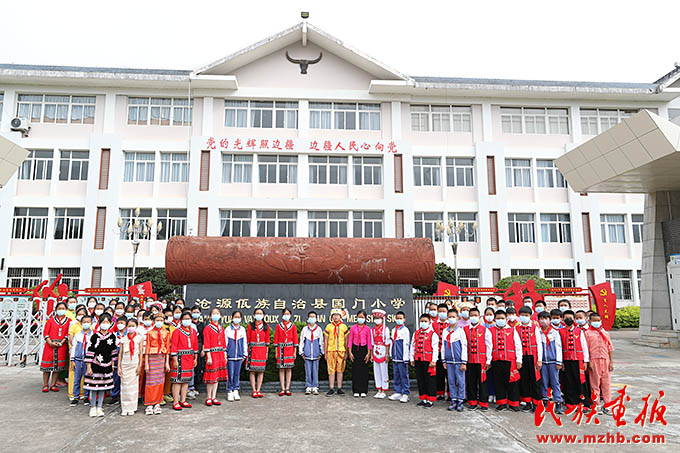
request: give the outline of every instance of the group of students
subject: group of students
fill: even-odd
[[[553,398],[557,414],[576,405],[610,401],[610,376],[613,346],[597,312],[572,311],[568,300],[559,301],[559,308],[547,312],[545,303],[526,298],[519,312],[502,300],[488,299],[482,317],[479,309],[466,302],[454,307],[451,302],[429,305],[411,336],[403,311],[395,313],[395,327],[389,331],[384,310],[372,310],[374,326],[367,326],[367,313],[361,309],[356,315],[356,323],[349,328],[343,321],[346,311],[331,309],[331,322],[322,329],[315,311],[308,312],[307,321],[299,334],[288,309],[283,310],[272,337],[281,388],[278,396],[290,396],[292,369],[298,354],[304,359],[306,394],[319,395],[319,362],[326,359],[330,387],[326,395],[343,395],[343,377],[347,360],[352,361],[352,392],[355,398],[365,398],[369,391],[369,366],[372,362],[377,399],[386,398],[389,387],[388,363],[391,358],[394,392],[388,399],[408,403],[410,394],[409,363],[415,370],[421,407],[431,408],[437,400],[451,400],[448,410],[463,411],[465,402],[469,410],[488,410],[490,401],[495,401],[497,410],[505,409],[531,411],[541,402]],[[212,309],[205,323],[201,322],[201,309],[186,307],[181,298],[172,305],[147,299],[144,310],[138,302],[112,301],[108,308],[91,297],[85,306],[72,297],[57,304],[44,329],[45,345],[42,356],[43,392],[59,391],[59,374],[68,371],[70,405],[90,404],[90,417],[103,416],[104,396],[110,394],[109,404],[120,401],[121,415],[133,415],[143,400],[146,415],[161,414],[161,406],[169,402],[176,411],[193,407],[187,400],[197,398],[196,382],[206,384],[205,406],[220,406],[217,394],[219,383],[227,381],[227,401],[240,401],[240,373],[244,363],[249,375],[253,398],[263,398],[262,387],[270,344],[270,328],[261,309],[254,310],[252,322],[245,328],[241,311],[232,312],[230,323],[224,328],[220,309]]]

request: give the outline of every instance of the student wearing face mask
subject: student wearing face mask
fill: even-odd
[[[77,305],[74,311],[75,317],[69,324],[68,337],[69,357],[72,357],[73,340],[76,334],[82,331],[82,318],[88,313],[85,305],[81,305]],[[74,399],[73,387],[74,383],[74,370],[69,366],[68,381],[68,393],[70,401]],[[76,400],[77,398],[82,395],[75,395]],[[83,376],[85,368],[83,364]],[[82,382],[80,388],[82,393]]]
[[[311,310],[308,314],[307,323],[302,329],[300,334],[299,349],[299,354],[304,358],[305,372],[305,381],[306,385],[305,394],[311,394],[318,395],[318,372],[320,359],[324,348],[323,330],[317,325],[317,313]]]
[[[583,310],[579,310],[575,312],[575,324],[583,330],[586,331],[591,327],[588,323],[588,317],[587,313]]]
[[[67,308],[66,315],[69,319],[74,320],[76,319],[76,311],[78,306],[76,297],[71,296],[66,299]]]
[[[464,411],[463,402],[465,398],[465,375],[467,360],[467,339],[464,328],[457,327],[458,318],[457,320],[458,311],[453,308],[448,311],[448,327],[442,332],[441,351],[441,355],[447,374],[447,379],[449,387],[449,393],[451,396],[451,404],[448,408],[449,412],[455,410],[459,412]]]
[[[181,325],[180,318],[176,318],[177,314],[174,306],[169,306],[164,310],[165,320],[164,327],[170,334],[170,339],[178,325]],[[170,377],[170,373],[169,371],[165,373],[164,392],[164,398],[160,405],[164,405],[167,403],[173,402],[172,389],[171,391],[172,385]],[[181,317],[181,310],[178,315]]]
[[[279,371],[279,378],[281,386],[281,390],[278,396],[291,396],[290,388],[292,375],[292,368],[294,367],[299,341],[297,329],[291,320],[292,312],[288,309],[283,309],[281,315],[282,321],[277,325],[273,342],[276,352],[276,360]]]
[[[539,329],[536,324],[531,321],[532,309],[527,306],[522,306],[519,311],[519,316],[520,324],[516,328],[522,343],[522,367],[520,370],[520,379],[519,383],[520,401],[525,404],[522,410],[526,412],[531,411],[533,412],[542,399],[541,392],[541,371],[543,355],[543,349],[540,343],[540,334]]]
[[[95,306],[93,313],[93,324],[96,331],[98,328],[99,322],[99,318],[103,315],[105,311],[105,307],[103,303],[97,303]]]
[[[330,388],[326,395],[328,397],[332,396],[335,392],[334,386],[337,377],[337,383],[338,387],[337,394],[343,396],[344,392],[342,388],[343,375],[346,364],[346,343],[349,330],[347,326],[342,321],[343,310],[335,308],[331,310],[331,322],[326,327],[324,331],[324,355],[326,359]]]
[[[432,408],[436,399],[436,363],[439,357],[439,337],[431,326],[430,317],[424,314],[419,318],[419,329],[416,330],[411,340],[410,360],[411,366],[415,367],[416,376],[420,401],[418,405],[427,408]]]
[[[567,310],[571,310],[571,304],[569,300],[567,299],[563,299],[558,302],[558,309],[563,313],[567,311]]]
[[[466,390],[469,410],[475,410],[478,408],[483,411],[488,411],[488,402],[489,398],[488,387],[492,375],[489,373],[492,356],[493,346],[493,342],[490,329],[484,326],[480,321],[480,314],[478,309],[475,307],[470,310],[470,325],[464,328],[468,347],[466,373]]]
[[[88,344],[85,361],[87,365],[87,373],[84,380],[84,388],[89,391],[90,403],[91,407],[89,417],[104,417],[103,405],[105,393],[113,389],[113,358],[117,348],[115,335],[112,331],[112,318],[107,314],[102,314],[99,320],[99,328],[91,337]]]
[[[70,357],[70,365],[69,382],[72,386],[70,396],[71,406],[76,406],[80,400],[89,404],[89,391],[83,388],[84,382],[83,382],[86,372],[87,367],[85,361],[86,350],[92,335],[91,322],[91,315],[85,315],[85,309],[79,311],[77,316],[81,318],[77,322],[81,329],[75,334],[71,340]]]
[[[485,303],[485,312],[487,308],[492,308],[494,312],[495,311],[497,302],[495,297],[488,297]]]
[[[71,320],[66,316],[67,306],[64,302],[59,302],[56,306],[54,312],[47,321],[44,328],[44,334],[45,344],[43,350],[41,365],[41,370],[43,373],[43,386],[42,391],[45,393],[51,391],[58,392],[57,379],[60,372],[67,370],[68,358],[68,333]],[[51,374],[51,385],[48,386]]]
[[[603,406],[611,402],[611,371],[613,371],[613,346],[608,332],[603,329],[600,315],[594,311],[590,316],[591,328],[585,331],[585,335],[589,354],[589,370],[588,377],[592,391],[594,394],[594,403],[598,405],[601,397],[603,403],[600,412],[608,415],[610,411]]]
[[[446,382],[447,376],[447,372],[443,365],[441,356],[437,361],[436,368],[436,388],[437,400],[444,400],[447,392],[447,386]],[[442,333],[448,326],[447,315],[449,307],[446,303],[441,303],[437,305],[437,316],[436,320],[432,320],[432,327],[440,339],[442,337]],[[451,303],[453,302],[449,301],[447,302]]]
[[[348,339],[349,358],[353,362],[352,375],[352,388],[354,397],[366,398],[368,389],[369,370],[368,367],[372,346],[371,331],[370,327],[366,326],[366,311],[360,310],[357,314],[357,323],[351,327]]]
[[[585,402],[581,397],[585,394],[584,385],[586,381],[586,375],[589,359],[589,352],[585,335],[581,329],[574,324],[574,311],[568,310],[563,313],[563,319],[566,327],[560,330],[561,339],[563,350],[563,365],[562,388],[565,404],[568,412],[581,403],[588,404],[589,397]]]
[[[160,406],[164,398],[165,375],[170,371],[169,361],[170,345],[170,332],[164,326],[164,318],[162,314],[157,314],[154,320],[153,328],[146,334],[144,356],[145,379],[144,402],[146,408],[145,413],[148,415],[158,415],[162,412]]]
[[[506,321],[508,326],[512,328],[516,328],[520,323],[518,318],[516,309],[513,307],[508,307],[506,310]]]
[[[114,307],[114,313],[113,322],[117,324],[117,320],[124,318],[125,312],[125,304],[122,302],[116,302],[115,306]]]
[[[394,401],[399,401],[406,404],[409,400],[410,389],[409,374],[408,366],[410,359],[410,333],[408,328],[405,324],[406,317],[404,311],[398,311],[395,315],[395,326],[390,338],[390,355],[392,359],[395,392],[388,399]]]
[[[181,325],[181,320],[184,310],[183,306],[177,305],[173,306],[172,315],[173,318],[171,322],[172,324],[175,328],[179,328]]]
[[[562,367],[562,349],[561,338],[558,329],[551,323],[550,314],[544,311],[538,315],[540,337],[543,351],[541,373],[541,394],[544,406],[547,407],[549,400],[549,389],[551,389],[552,397],[555,404],[555,414],[562,414],[562,395],[560,386],[559,371]]]
[[[248,352],[246,362],[246,369],[249,370],[249,375],[253,398],[263,398],[261,391],[269,348],[270,340],[270,329],[268,325],[264,320],[264,311],[260,308],[255,308],[253,315],[253,320],[248,326],[246,334],[248,345]]]
[[[116,343],[118,347],[115,352],[113,359],[114,382],[114,386],[110,394],[107,404],[112,405],[118,403],[120,400],[121,380],[118,372],[119,366],[118,368],[119,347],[121,339],[126,336],[126,318],[122,315],[119,317],[114,319],[113,322],[115,326],[115,329],[112,328],[116,338]],[[121,310],[119,307],[117,310]]]
[[[242,313],[236,310],[232,315],[232,323],[225,328],[226,347],[226,351],[228,366],[228,371],[227,400],[231,402],[240,400],[239,389],[240,391],[240,374],[243,361],[247,359],[248,353],[247,335],[245,328],[241,325],[242,319]]]
[[[487,306],[484,311],[484,315],[483,320],[481,324],[488,329],[495,326],[494,306]],[[488,393],[488,402],[495,402],[495,390],[493,384],[493,374],[491,369],[486,370],[486,381]]]
[[[133,318],[126,319],[126,326],[125,333],[120,340],[117,371],[121,381],[120,399],[121,405],[121,416],[127,416],[134,415],[138,408],[139,386],[139,378],[142,367],[141,353],[143,336],[137,333],[137,320]]]
[[[94,311],[96,307],[97,303],[97,301],[95,297],[89,297],[87,300],[87,308],[89,312],[90,315],[94,315]]]
[[[507,324],[506,315],[503,311],[496,311],[495,316],[496,325],[490,329],[493,342],[493,348],[491,365],[493,372],[496,395],[496,410],[500,411],[509,408],[514,411],[519,411],[519,389],[518,384],[520,377],[519,371],[522,367],[522,343],[516,330]]]
[[[125,311],[124,316],[126,320],[131,319],[136,317],[136,313],[135,306],[131,304],[129,304],[125,307]],[[139,321],[136,323],[139,324]]]
[[[457,327],[464,328],[470,324],[470,314],[469,316],[470,309],[474,307],[472,303],[466,301],[459,303],[458,308],[459,314],[457,323]]]
[[[565,327],[563,322],[562,319],[563,314],[561,313],[563,312],[558,309],[553,309],[550,311],[551,325],[556,329],[561,329]]]
[[[206,406],[218,406],[222,404],[216,398],[219,383],[227,380],[228,376],[225,347],[226,345],[226,340],[221,322],[221,311],[217,308],[213,308],[210,312],[210,321],[204,329],[203,334],[204,339],[203,348],[203,352],[205,353],[206,363],[203,380],[206,385]]]
[[[191,315],[189,311],[185,311],[181,315],[179,326],[174,331],[171,336],[171,342],[170,353],[171,361],[170,380],[172,385],[173,409],[179,411],[185,408],[190,408],[193,406],[186,401],[189,383],[193,375],[197,357],[199,351],[198,346],[198,339],[196,330],[192,326],[191,319]]]
[[[373,362],[374,378],[377,391],[374,398],[381,399],[385,399],[389,386],[388,363],[387,353],[391,342],[389,329],[385,324],[386,311],[379,309],[374,309],[372,313],[375,325],[371,328],[372,346],[371,357]]]
[[[198,337],[198,343],[199,353],[193,376],[189,384],[187,395],[189,399],[196,399],[199,393],[194,384],[202,381],[205,367],[205,360],[203,350],[203,331],[206,324],[201,319],[201,309],[199,306],[195,306],[191,308],[190,307],[192,327],[196,332]]]

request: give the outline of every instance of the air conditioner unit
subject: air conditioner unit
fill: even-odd
[[[15,131],[19,131],[25,134],[29,131],[31,127],[28,119],[20,117],[11,118],[10,125],[11,130]]]

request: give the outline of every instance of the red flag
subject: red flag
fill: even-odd
[[[602,322],[602,328],[606,330],[610,330],[614,322],[616,311],[616,295],[612,290],[609,282],[605,282],[589,287],[589,288],[596,303],[597,312],[600,314]]]
[[[155,296],[153,292],[152,283],[149,281],[145,282],[128,287],[128,292],[129,290],[131,296],[139,299],[142,304],[145,298],[149,297],[153,297]]]
[[[453,285],[439,281],[437,287],[437,291],[436,289],[435,295],[444,296],[454,296],[458,295],[459,291],[459,286]]]

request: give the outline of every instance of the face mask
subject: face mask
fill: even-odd
[[[404,324],[404,320],[402,319],[396,319],[395,321],[396,325],[400,326]]]
[[[200,318],[200,313],[192,313],[191,317],[193,318],[191,319],[195,319],[195,320]]]
[[[508,321],[512,322],[516,321],[517,317],[517,316],[512,314],[507,316]]]
[[[602,322],[600,321],[592,321],[591,324],[592,327],[596,329],[599,329],[601,326]]]
[[[530,316],[522,315],[518,318],[520,318],[520,322],[523,324],[528,324],[530,321]]]
[[[75,309],[77,305],[76,303],[69,303],[68,305],[68,309],[72,311],[75,310]]]
[[[505,319],[497,319],[496,321],[496,325],[501,328],[503,328],[505,327],[507,323]]]
[[[488,323],[491,323],[493,321],[494,317],[493,315],[487,315],[486,314],[485,319]]]
[[[444,320],[447,318],[447,313],[443,312],[442,312],[438,313],[438,315],[439,319],[443,321]]]
[[[453,317],[452,318],[448,318],[448,321],[449,325],[455,325],[457,322],[457,318]]]
[[[57,316],[62,317],[60,316],[65,316],[66,312],[66,310],[64,309],[58,309],[60,310],[56,310],[56,312]]]
[[[502,312],[505,313],[505,308],[503,307],[498,307],[496,311],[498,312]]]
[[[91,323],[83,323],[82,326],[83,330],[87,330],[86,331],[90,329],[91,325]]]
[[[538,322],[542,325],[540,326],[547,327],[550,323],[550,321],[546,319],[542,319]]]
[[[535,309],[536,313],[540,313],[544,311],[546,309],[542,306],[535,306],[537,307]]]
[[[129,313],[125,313],[125,317],[128,319],[132,319],[134,317],[134,313],[133,313],[127,312]]]
[[[365,318],[357,318],[357,323],[360,324],[364,324],[365,322]]]
[[[101,316],[103,314],[104,310],[98,309],[94,311],[97,316]]]
[[[490,308],[495,311],[496,310],[496,306],[494,305],[487,305],[486,309],[487,308]]]
[[[430,310],[429,313],[430,316],[433,317],[433,318],[437,316],[437,311],[435,310]]]
[[[92,309],[97,305],[93,302],[89,303],[88,304],[88,308]]]
[[[126,327],[126,324],[119,324],[117,325],[118,327],[118,331],[121,332],[125,331]]]
[[[124,314],[124,310],[122,309],[119,309],[115,310],[116,317],[117,316],[122,316]]]
[[[221,315],[219,314],[212,314],[211,316],[211,320],[214,322],[218,322],[221,318]]]
[[[554,326],[559,326],[561,322],[561,320],[559,319],[552,319],[551,322]]]
[[[263,320],[264,316],[265,315],[260,314],[256,314],[254,317],[257,322],[258,320],[258,322]]]
[[[479,323],[479,316],[473,316],[469,318],[471,319],[470,320],[471,324],[475,325]]]
[[[173,317],[167,317],[166,319],[166,323],[171,323],[173,319]]]
[[[155,324],[155,327],[159,329],[163,327],[163,322],[161,321],[155,321],[154,326]]]
[[[526,307],[532,308],[532,304],[533,306],[532,302],[525,302],[524,305]]]
[[[583,326],[586,322],[586,320],[584,319],[577,319],[576,322],[579,326]]]
[[[166,303],[161,303],[162,308],[164,309],[168,306],[167,305]]]
[[[381,325],[383,322],[382,318],[376,318],[375,320],[375,324],[377,325]]]
[[[467,310],[465,310],[461,312],[461,317],[464,319],[468,319],[469,317],[469,311]]]
[[[565,325],[570,326],[572,326],[574,322],[574,320],[570,318],[565,318],[564,321]]]
[[[182,310],[184,309],[184,305],[182,304],[177,304],[177,307],[181,308]]]
[[[568,310],[570,308],[567,306],[560,306],[559,308],[561,312],[564,312]]]
[[[428,329],[429,325],[429,323],[424,321],[422,322],[420,322],[420,328],[424,330]]]
[[[110,323],[102,323],[100,326],[100,330],[104,331],[108,331],[108,330],[110,327]]]
[[[307,321],[309,325],[310,324],[312,325],[316,324],[317,320],[317,318],[315,317],[309,317]]]
[[[233,318],[233,323],[237,325],[241,323],[241,318]]]
[[[282,319],[287,322],[288,321],[290,320],[291,315],[289,314],[284,314],[283,316],[282,314]]]
[[[83,316],[84,315],[79,315],[76,317],[77,321],[81,322],[80,321],[82,320]]]
[[[173,316],[173,318],[177,320],[178,319],[180,319],[181,315],[181,313],[174,313]]]
[[[191,320],[189,319],[183,319],[181,322],[182,326],[185,327],[189,327],[191,324]]]
[[[145,325],[143,326],[150,327],[152,325],[152,321],[150,320],[144,320],[141,322]],[[161,325],[162,327],[162,322]]]

